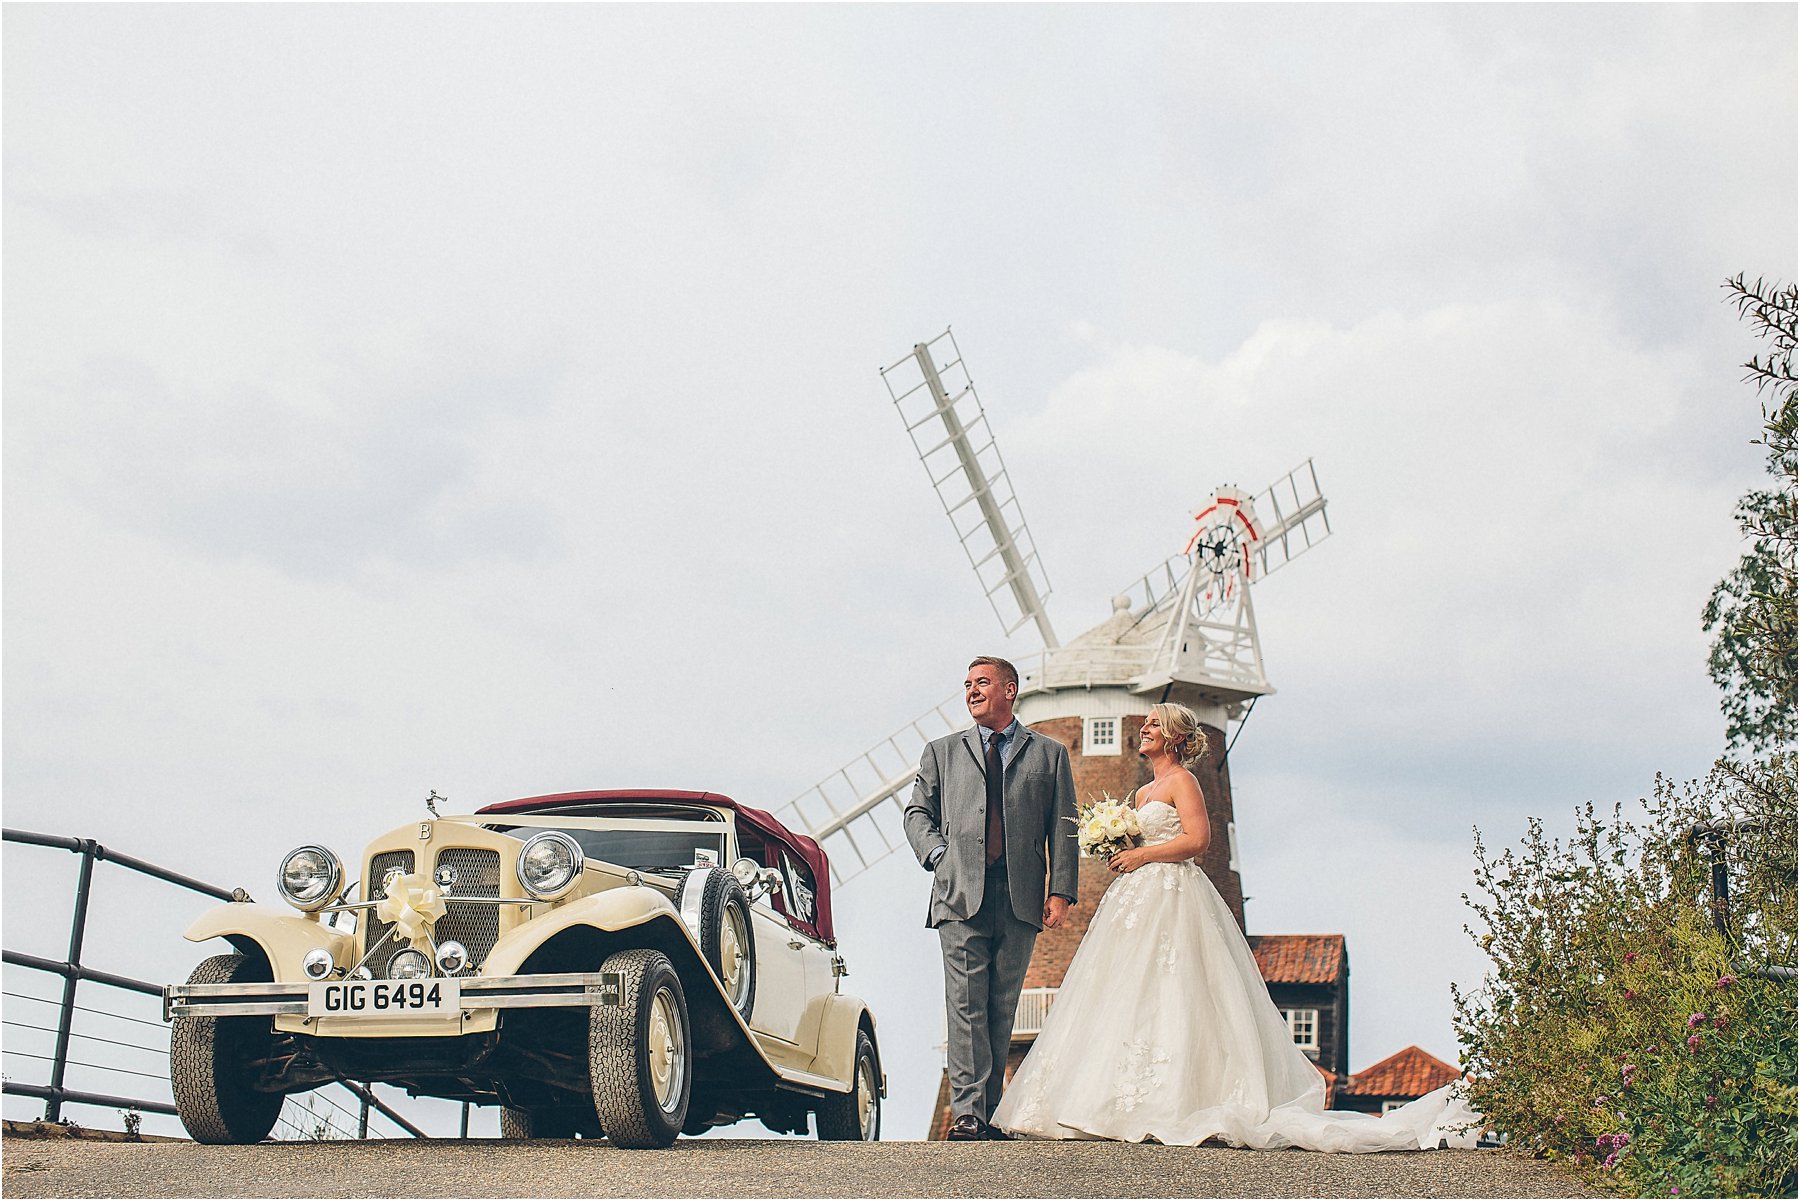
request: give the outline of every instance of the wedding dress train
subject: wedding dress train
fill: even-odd
[[[1359,1152],[1475,1145],[1477,1118],[1456,1082],[1380,1116],[1324,1109],[1324,1078],[1297,1046],[1274,1004],[1231,912],[1197,863],[1148,863],[1116,880],[1107,890],[1064,978],[1041,1033],[1004,1094],[993,1124],[1027,1137],[1125,1140],[1194,1146],[1212,1137],[1250,1148]],[[1159,843],[1182,832],[1174,807],[1152,800],[1138,811],[1145,844]]]

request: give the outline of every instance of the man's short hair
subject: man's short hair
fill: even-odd
[[[970,669],[982,665],[988,665],[996,668],[1006,680],[1012,683],[1016,689],[1019,682],[1019,677],[1016,668],[1008,661],[1002,658],[990,656],[978,656],[969,665]]]

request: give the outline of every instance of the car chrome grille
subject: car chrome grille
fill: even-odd
[[[383,852],[372,857],[367,878],[368,884],[364,894],[369,901],[385,898],[384,883],[388,873],[397,870],[410,874],[414,868],[414,853],[410,850]],[[391,924],[380,921],[370,910],[364,952],[378,945],[387,935]],[[388,959],[402,947],[396,944],[389,944],[381,949],[374,959],[367,964],[368,969],[378,979],[384,978]]]
[[[439,943],[449,940],[460,942],[468,952],[472,969],[479,969],[498,938],[499,928],[499,906],[488,904],[459,904],[453,898],[459,896],[494,898],[500,897],[500,854],[495,850],[472,848],[445,848],[438,853],[437,866],[454,868],[456,881],[445,891],[449,897],[446,915],[435,923],[434,936]]]

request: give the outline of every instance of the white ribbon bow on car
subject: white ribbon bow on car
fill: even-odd
[[[393,926],[400,937],[410,941],[416,940],[426,933],[428,927],[447,913],[447,907],[437,886],[431,879],[420,874],[407,874],[391,878],[386,885],[386,894],[376,907],[376,915],[378,919]]]

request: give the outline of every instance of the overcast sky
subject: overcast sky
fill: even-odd
[[[1352,1069],[1415,1043],[1455,1061],[1448,983],[1478,981],[1483,963],[1462,932],[1472,826],[1507,844],[1534,814],[1565,831],[1577,804],[1638,798],[1658,774],[1699,775],[1724,743],[1698,612],[1740,551],[1731,506],[1759,477],[1756,403],[1737,366],[1756,348],[1718,289],[1729,273],[1796,277],[1796,9],[1769,6],[507,6],[7,6],[4,19],[4,811],[7,826],[75,835],[263,894],[285,849],[320,839],[348,856],[443,792],[458,810],[537,792],[630,785],[712,789],[774,809],[958,687],[970,654],[1034,652],[1034,633],[1002,638],[875,372],[950,325],[966,353],[1054,588],[1048,606],[1064,639],[1106,618],[1109,598],[1184,543],[1190,511],[1224,481],[1255,490],[1313,456],[1336,534],[1255,593],[1273,694],[1244,727],[1231,764],[1251,931],[1345,933],[1352,963]],[[923,873],[897,858],[843,890],[838,921],[853,977],[882,1022],[893,1138],[921,1136],[940,1067],[941,995]],[[122,973],[177,980],[205,953],[178,935],[203,904],[100,868],[89,960]],[[73,855],[5,848],[5,946],[63,957]],[[7,1076],[42,1081],[45,1065],[17,1057],[49,1011],[7,998]],[[7,969],[7,991],[51,994],[47,980]],[[129,1093],[130,1080],[71,1073],[74,1086]]]

